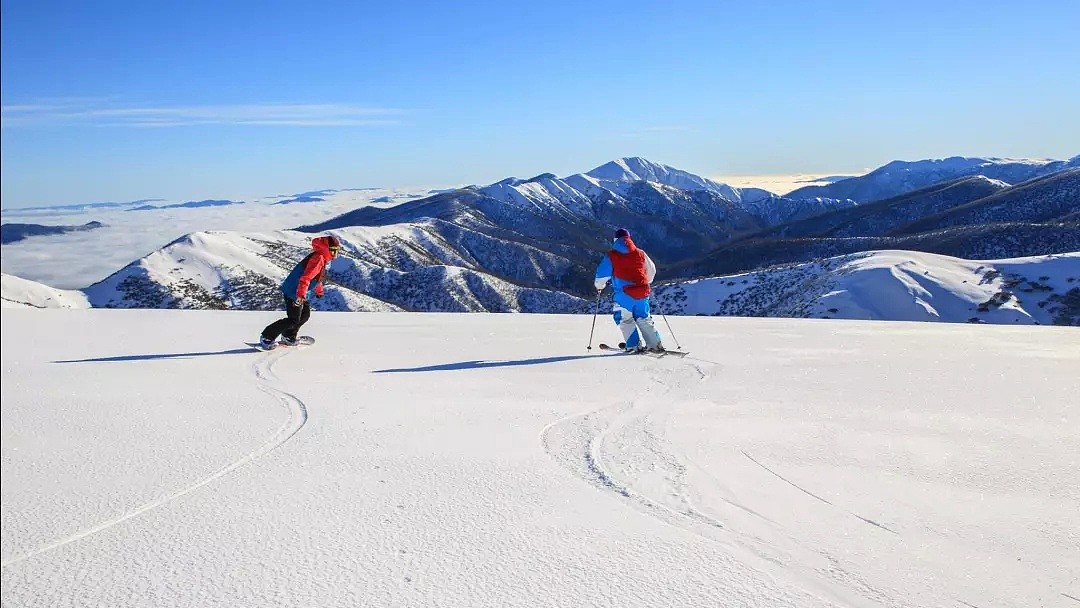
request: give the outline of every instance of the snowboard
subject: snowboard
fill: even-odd
[[[298,336],[296,342],[293,346],[308,346],[312,345],[316,342],[313,336]],[[286,344],[280,340],[275,344],[282,347],[289,347],[290,345]]]
[[[601,350],[631,355],[639,354],[651,356],[657,358],[661,358],[667,356],[683,357],[690,353],[687,351],[675,351],[667,350],[659,352],[642,351],[628,352],[622,347],[612,346],[602,343],[598,345]]]
[[[289,345],[285,344],[279,340],[274,342],[268,346],[262,346],[261,343],[246,343],[247,345],[252,347],[256,350],[265,352],[268,351],[273,350],[278,347],[289,347]],[[311,336],[297,336],[297,342],[294,346],[309,346],[315,344],[315,339]]]

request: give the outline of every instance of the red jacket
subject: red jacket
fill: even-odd
[[[630,238],[623,239],[627,249],[626,253],[613,249],[608,252],[612,267],[612,276],[616,280],[616,287],[622,287],[623,292],[635,299],[641,299],[649,296],[651,292],[649,274],[647,269],[646,254],[636,246]]]
[[[318,237],[312,240],[312,252],[296,265],[283,284],[282,289],[285,296],[291,299],[307,298],[314,280],[314,293],[321,298],[323,294],[323,282],[327,266],[334,256],[330,249],[332,245],[336,247],[341,244],[336,237],[329,236],[325,237]]]

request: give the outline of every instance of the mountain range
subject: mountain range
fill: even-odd
[[[1066,169],[1080,167],[1080,154],[1067,160],[1033,159],[1006,159],[986,157],[955,157],[914,161],[893,161],[876,169],[865,175],[843,180],[825,186],[808,186],[789,193],[793,198],[822,197],[854,200],[863,203],[889,198],[941,182],[958,178],[978,175],[1012,184],[1017,184],[1038,177]]]
[[[782,197],[758,188],[737,188],[641,158],[623,158],[563,179],[547,172],[528,179],[509,178],[484,186],[469,186],[390,206],[362,206],[325,221],[275,233],[202,232],[186,235],[84,290],[92,306],[273,309],[281,306],[277,286],[293,264],[308,252],[311,235],[332,232],[344,240],[344,251],[330,267],[331,290],[316,307],[331,310],[583,312],[591,309],[591,276],[615,226],[627,227],[658,264],[662,282],[759,271],[773,265],[821,264],[825,258],[878,250],[920,251],[966,260],[1000,260],[1080,251],[1080,168],[1076,157],[1068,161],[1019,161],[978,158],[889,164],[866,175],[801,189]],[[729,306],[681,310],[688,314],[714,314],[735,309]],[[880,200],[857,200],[879,192],[901,190]],[[743,314],[779,314],[760,307]],[[1064,263],[1069,268],[1080,262],[1069,256]],[[1055,322],[1052,315],[1038,322]]]
[[[96,221],[92,221],[81,225],[48,225],[25,223],[7,223],[0,225],[0,244],[14,243],[35,236],[47,236],[92,230],[104,227],[103,223]]]

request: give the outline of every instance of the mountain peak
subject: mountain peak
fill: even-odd
[[[599,179],[623,181],[664,181],[660,177],[679,170],[668,166],[653,162],[641,157],[623,157],[604,164],[586,173],[586,175]]]
[[[741,201],[740,192],[726,185],[698,175],[640,157],[624,157],[609,162],[583,174],[586,178],[603,182],[630,182],[645,181],[658,183],[684,190],[698,191],[702,190],[716,193],[731,201]]]

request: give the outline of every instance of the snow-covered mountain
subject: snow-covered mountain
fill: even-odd
[[[629,227],[637,240],[661,266],[660,279],[725,275],[781,264],[808,262],[861,251],[888,250],[923,251],[967,259],[996,259],[1080,251],[1080,199],[1080,169],[1064,170],[1014,186],[982,176],[960,178],[872,204],[778,197],[757,189],[739,189],[639,158],[624,158],[564,179],[549,174],[451,190],[397,204],[375,204],[370,199],[387,192],[365,192],[365,203],[342,214],[289,231],[195,231],[132,263],[85,290],[94,307],[216,308],[269,310],[281,307],[278,285],[295,263],[308,253],[311,235],[332,232],[344,240],[346,250],[330,267],[331,290],[315,307],[326,311],[485,311],[550,313],[578,312],[589,308],[593,270],[616,226]],[[331,191],[315,191],[292,197],[278,197],[262,208],[291,209],[294,199],[336,197]]]
[[[913,234],[930,231],[937,231],[958,226],[983,225],[1006,222],[1047,223],[1070,222],[1070,217],[1080,213],[1080,167],[1042,176],[967,203],[924,216],[897,230],[893,234]]]
[[[639,157],[626,157],[609,162],[585,173],[571,175],[561,180],[548,173],[540,177],[546,177],[545,189],[565,192],[568,188],[582,194],[593,202],[622,198],[626,200],[629,207],[645,215],[655,212],[656,204],[643,205],[637,202],[643,184],[659,185],[686,192],[708,192],[731,204],[738,209],[749,214],[766,226],[777,224],[819,213],[852,206],[853,202],[814,197],[803,198],[779,196],[759,188],[738,188]],[[484,189],[485,193],[500,199],[498,193]]]
[[[908,225],[922,218],[987,197],[1010,187],[1006,183],[981,176],[969,176],[937,183],[918,190],[890,198],[818,215],[799,221],[791,222],[770,228],[752,236],[752,238],[857,237],[881,236]]]
[[[1011,184],[1016,184],[1038,177],[1069,168],[1080,167],[1080,154],[1068,160],[1032,159],[1013,159],[970,157],[955,157],[914,161],[893,161],[865,175],[844,180],[826,186],[810,186],[798,189],[787,195],[792,198],[825,197],[835,199],[850,199],[864,203],[890,198],[940,182],[961,177],[979,175]]]
[[[976,261],[910,251],[872,251],[741,274],[670,283],[657,288],[656,309],[666,314],[819,318],[994,323],[1005,324],[1080,325],[1080,252],[1057,255],[998,260]]]
[[[668,283],[658,286],[653,302],[662,314],[802,317],[1080,325],[1080,252],[1009,260],[975,261],[911,251],[874,251],[841,256],[809,263],[780,266],[742,274]],[[326,296],[312,303],[317,310],[360,311],[508,312],[580,313],[591,309],[589,301],[557,290],[524,287],[477,269],[474,261],[445,244],[430,224],[346,229],[333,232],[344,241],[344,254],[332,262]],[[276,310],[281,307],[278,286],[297,259],[307,253],[308,235],[289,231],[269,234],[198,233],[180,240],[87,289],[85,300],[96,307]],[[4,300],[16,300],[5,281]]]
[[[760,189],[736,189],[693,174],[638,158],[623,158],[601,166],[589,172],[561,179],[549,173],[524,180],[511,177],[484,187],[473,186],[387,208],[363,208],[320,223],[301,226],[298,230],[316,232],[354,226],[384,226],[436,219],[498,238],[534,242],[540,247],[595,251],[603,246],[614,226],[628,227],[641,241],[650,243],[650,252],[659,263],[673,263],[699,255],[703,250],[776,223],[854,205],[851,201],[799,200],[776,196]]]
[[[1080,168],[1060,171],[1013,186],[981,176],[958,178],[888,199],[822,214],[802,221],[781,225],[728,242],[697,260],[677,266],[673,271],[681,276],[708,276],[731,273],[785,263],[801,262],[860,251],[898,249],[935,253],[971,259],[1021,257],[1080,250]]]
[[[81,309],[90,308],[90,304],[85,294],[81,291],[56,289],[40,283],[24,279],[3,272],[0,276],[0,303],[5,308],[64,308]]]
[[[478,269],[474,260],[443,242],[427,225],[403,225],[384,228],[355,228],[334,232],[343,242],[343,252],[331,263],[325,297],[312,303],[315,310],[366,311],[419,310],[433,312],[574,312],[584,307],[581,298],[550,289],[524,287]],[[141,259],[85,290],[93,307],[275,310],[281,307],[280,285],[292,267],[310,251],[310,235],[286,231],[264,234],[209,232],[190,234]],[[492,255],[501,256],[509,265],[553,272],[559,263],[538,250],[500,248]]]

